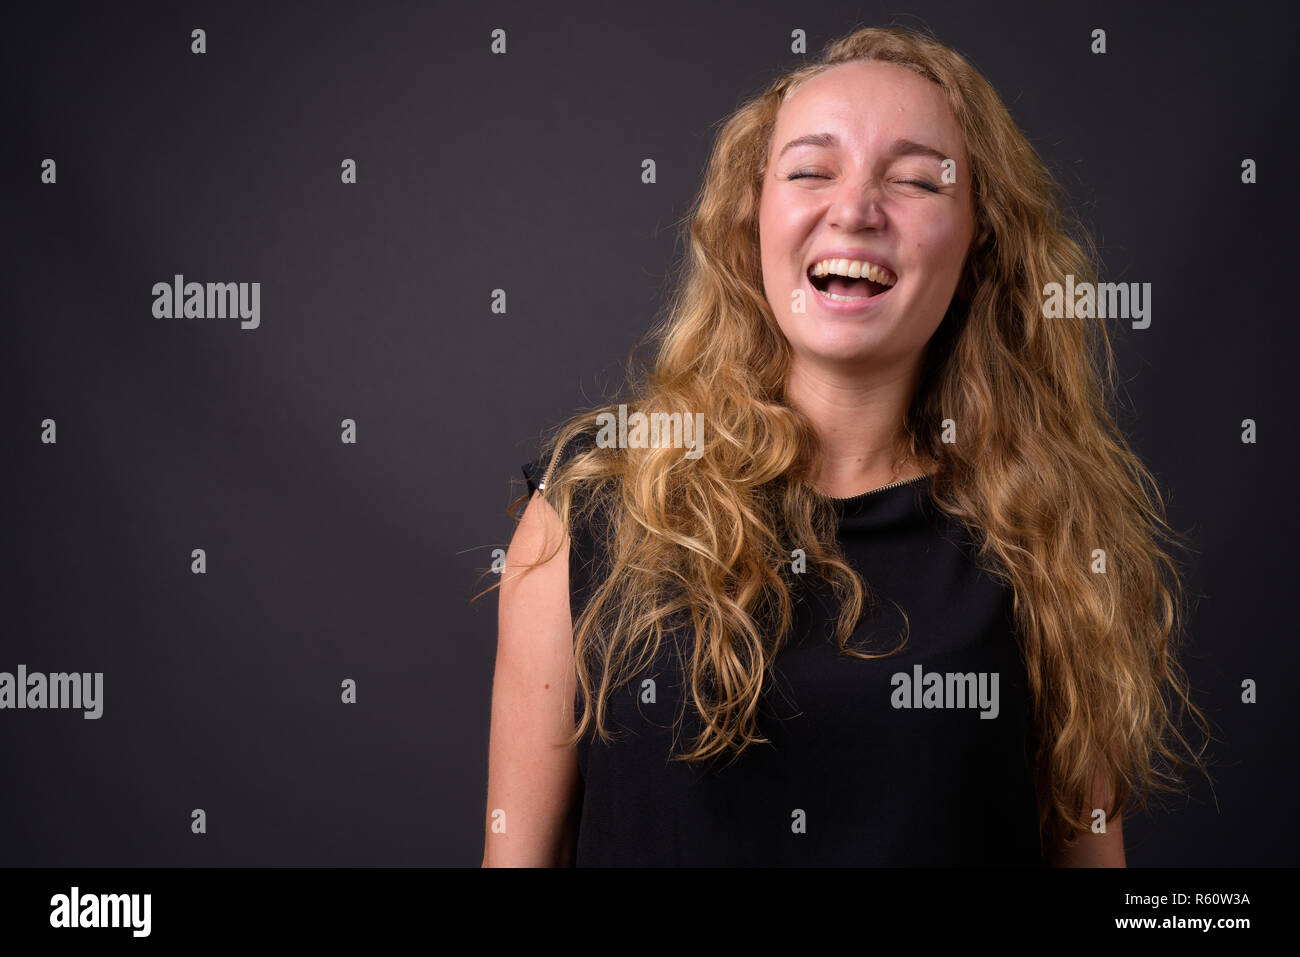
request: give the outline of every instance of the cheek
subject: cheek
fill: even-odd
[[[796,210],[776,200],[760,202],[758,222],[759,226],[759,251],[764,284],[770,300],[779,287],[784,290],[783,295],[788,297],[790,285],[798,279],[793,274],[792,258],[796,245],[799,215]]]
[[[758,220],[759,243],[762,268],[766,277],[773,263],[774,245],[776,241],[777,227],[773,220],[771,208],[771,201],[765,196],[760,202]]]
[[[930,276],[956,276],[960,270],[970,238],[969,225],[966,221],[950,216],[942,216],[918,222],[911,234],[911,258]]]
[[[771,253],[776,253],[785,240],[785,236],[788,232],[787,213],[776,199],[766,201],[760,205],[759,218],[760,241],[764,249]]]

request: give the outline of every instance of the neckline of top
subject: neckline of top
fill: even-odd
[[[888,484],[853,496],[841,497],[819,494],[822,498],[841,503],[854,503],[888,490],[913,484],[922,480],[930,478],[937,473],[927,473],[922,475]]]

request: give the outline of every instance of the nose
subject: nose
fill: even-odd
[[[835,225],[851,231],[866,228],[881,228],[886,221],[880,207],[881,191],[879,185],[873,181],[862,183],[848,179],[840,188],[834,198],[828,213],[831,226]]]

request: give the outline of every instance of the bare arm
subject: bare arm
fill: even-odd
[[[1053,865],[1061,867],[1127,867],[1126,862],[1122,826],[1122,815],[1117,814],[1112,818],[1106,819],[1106,833],[1090,833],[1079,836],[1073,843],[1063,845],[1057,849]],[[1094,776],[1092,808],[1109,808],[1109,788],[1103,774],[1099,773]]]
[[[569,603],[569,544],[558,515],[537,493],[533,495],[508,547],[500,590],[498,640],[491,709],[486,825],[483,866],[566,866],[572,864],[575,838],[573,815],[577,795],[578,773],[576,750],[560,744],[574,728],[573,699],[576,684],[573,672],[572,625]],[[553,558],[531,569],[522,568],[546,555],[560,538],[564,540]]]

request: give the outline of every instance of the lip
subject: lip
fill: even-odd
[[[894,276],[896,285],[899,278],[899,271],[890,259],[882,254],[863,249],[854,249],[846,247],[838,247],[819,250],[805,263],[804,272],[806,278],[809,269],[816,263],[826,259],[864,260],[885,268]]]
[[[899,272],[888,258],[867,250],[838,247],[819,251],[804,267],[803,281],[823,311],[843,315],[859,315],[870,311],[896,288],[900,281]],[[871,297],[852,302],[845,302],[832,299],[818,290],[811,280],[808,273],[812,265],[826,259],[864,260],[885,268],[895,277],[895,283],[883,292]]]
[[[870,311],[893,291],[897,284],[874,296],[855,301],[848,302],[831,299],[815,287],[805,272],[803,281],[813,297],[823,311],[844,315],[860,315]],[[848,257],[833,257],[837,258],[850,258]]]

